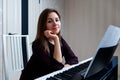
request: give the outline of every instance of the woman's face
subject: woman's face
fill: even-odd
[[[61,27],[61,23],[59,17],[55,12],[51,12],[48,16],[46,26],[47,30],[51,30],[53,34],[58,34],[60,31]]]

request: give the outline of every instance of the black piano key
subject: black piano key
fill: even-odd
[[[65,73],[60,74],[65,77],[72,77],[72,75]]]
[[[57,80],[52,77],[45,79],[48,80]]]
[[[55,76],[45,79],[48,80],[63,80]]]
[[[68,74],[65,74],[61,73],[54,76],[61,78],[63,80],[67,80],[71,78],[72,76]]]

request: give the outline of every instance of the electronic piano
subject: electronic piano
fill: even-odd
[[[62,69],[51,73],[36,79],[34,80],[46,80],[56,75],[64,72],[64,71],[68,71],[69,69],[74,68],[79,65],[81,65],[87,62],[90,62],[92,60],[92,56],[91,58],[81,61],[77,64],[69,66],[70,67],[66,67]],[[53,78],[53,80],[54,80],[54,79]],[[56,78],[56,80],[57,80],[57,79]],[[61,80],[62,80],[62,79],[61,78]]]
[[[88,67],[90,63],[90,61],[94,58],[90,58],[88,59],[87,59],[78,63],[78,64],[73,65],[62,69],[51,73],[47,75],[40,77],[34,80],[84,80],[83,78],[81,79],[81,74],[85,74],[84,73]],[[92,76],[86,79],[85,80],[112,80],[110,79],[114,80],[117,80],[118,75],[117,71],[118,73],[118,58],[117,56],[113,56],[110,63],[107,65],[106,66],[106,67],[99,72]]]

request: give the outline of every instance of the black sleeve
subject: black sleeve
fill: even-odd
[[[49,66],[49,68],[51,68],[53,70],[57,70],[63,68],[64,65],[56,60],[52,57],[51,57],[49,53],[45,51],[45,50],[42,46],[40,47],[37,45],[40,43],[34,43],[32,47],[33,53],[33,54],[37,55],[41,63],[42,62],[45,66]]]
[[[65,58],[66,64],[71,64],[69,65],[76,64],[78,63],[78,59],[72,50],[63,38],[61,39],[62,41],[62,48],[63,46],[62,50],[63,48],[62,53],[63,54]]]

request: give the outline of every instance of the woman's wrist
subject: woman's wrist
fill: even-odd
[[[64,64],[64,67],[69,67],[71,65],[67,64]]]
[[[57,42],[59,42],[59,37],[57,35],[54,39],[55,44]]]

